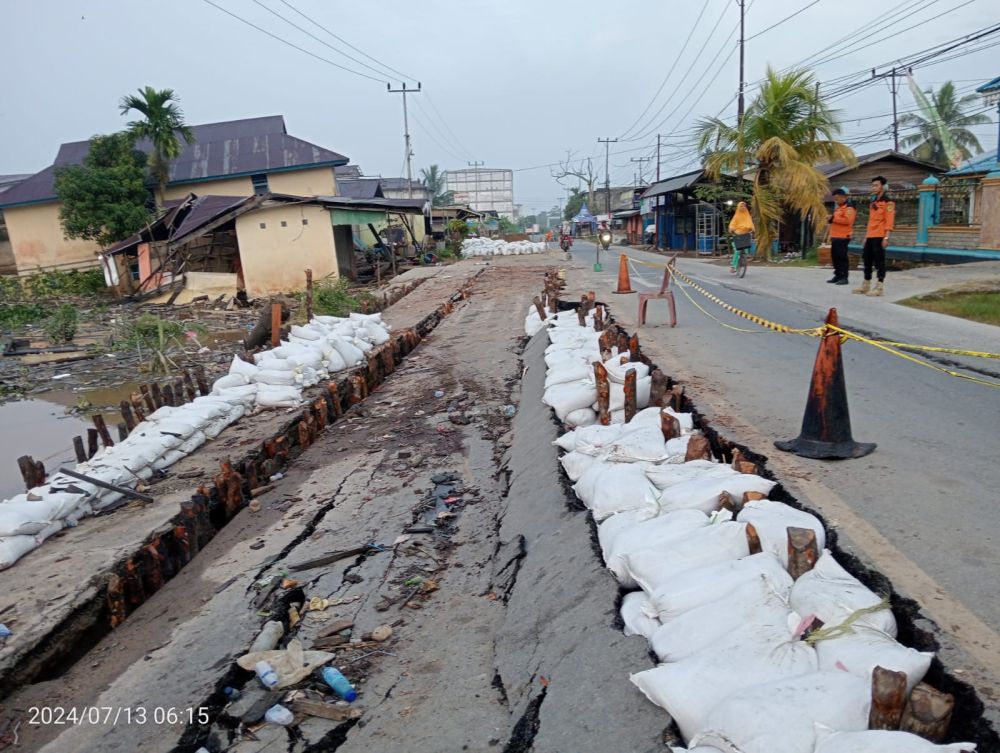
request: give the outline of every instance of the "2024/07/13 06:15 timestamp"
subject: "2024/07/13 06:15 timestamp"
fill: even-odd
[[[207,724],[210,720],[208,707],[177,708],[173,707],[146,707],[141,705],[133,707],[101,706],[69,707],[53,706],[29,707],[27,724],[38,726],[76,726],[89,725],[93,726],[138,725],[154,724],[159,725],[188,724],[194,723]]]

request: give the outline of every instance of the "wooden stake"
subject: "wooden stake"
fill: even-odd
[[[119,441],[123,441],[128,438],[129,432],[128,425],[124,422],[119,422],[117,425],[118,433],[119,437]]]
[[[761,553],[762,551],[762,546],[759,535],[755,527],[750,523],[746,523],[746,530],[745,528],[750,555]]]
[[[586,327],[586,310],[583,304],[577,307],[576,313],[578,318],[578,323],[580,327]]]
[[[624,419],[626,424],[630,422],[637,412],[637,374],[635,368],[630,368],[625,372],[624,389],[624,396],[625,400],[624,411]]]
[[[906,702],[907,684],[907,677],[904,672],[892,671],[876,665],[872,675],[871,696],[871,704],[868,725],[869,730],[899,730]]]
[[[793,580],[797,580],[803,574],[813,569],[820,554],[815,530],[811,529],[794,527],[787,527],[788,544],[788,571]]]
[[[696,432],[691,435],[689,440],[685,457],[685,462],[699,459],[708,460],[712,460],[712,454],[711,445],[707,437],[700,432]]]
[[[607,371],[603,364],[595,361],[594,366],[595,377],[597,388],[598,420],[601,425],[609,426],[611,422],[610,407],[610,386]]]
[[[665,442],[681,436],[681,429],[679,420],[674,416],[664,410],[660,411],[660,419],[661,429]]]
[[[594,326],[595,331],[602,332],[604,329],[604,307],[600,305],[595,307]]]
[[[114,442],[112,440],[104,420],[103,416],[99,414],[95,414],[92,418],[94,425],[98,432],[104,447],[109,448],[114,446]]]
[[[747,474],[756,474],[757,469],[756,464],[745,459],[741,451],[738,448],[733,450],[733,457],[732,468],[740,473]]]
[[[639,339],[637,334],[633,334],[629,340],[630,362],[641,362],[641,352],[639,344]]]
[[[155,382],[150,385],[150,389],[154,403],[157,409],[164,406],[164,397],[160,387],[159,383]]]
[[[155,402],[152,395],[148,384],[142,384],[138,386],[141,394],[142,394],[148,413],[153,413],[158,407]]]
[[[629,348],[629,339],[626,333],[620,330],[617,337],[617,346],[619,354],[625,353]]]
[[[660,369],[654,369],[651,373],[650,406],[662,407],[664,396],[667,390],[667,378]]]
[[[145,414],[143,406],[143,399],[141,393],[133,393],[131,397],[131,405],[136,418],[137,424],[145,421]]]
[[[954,696],[938,691],[925,683],[919,683],[913,690],[903,712],[900,726],[901,730],[916,734],[933,742],[939,742],[945,738],[951,719],[954,708]]]
[[[183,374],[183,378],[188,398],[188,401],[193,401],[198,395],[191,374],[188,370],[185,370]]]
[[[130,432],[137,426],[130,402],[126,400],[122,400],[120,404],[120,411],[128,431]]]
[[[199,391],[202,396],[210,394],[210,389],[207,383],[205,371],[203,366],[200,365],[195,368],[195,374]]]
[[[76,457],[79,463],[84,463],[87,461],[88,457],[85,450],[82,437],[78,436],[73,436],[73,444]]]
[[[27,455],[18,458],[18,465],[27,491],[45,483],[45,476],[44,465],[39,461],[36,462],[31,456]]]
[[[98,450],[98,439],[99,435],[97,429],[92,428],[88,428],[87,432],[88,440],[88,459],[94,457]]]
[[[177,407],[178,403],[175,397],[173,389],[170,384],[165,384],[162,389],[162,393],[166,406]]]
[[[547,314],[544,306],[541,300],[538,296],[535,296],[532,301],[538,313],[541,320],[544,321],[547,319]]]
[[[671,395],[670,399],[673,410],[678,413],[685,412],[684,410],[686,398],[685,397],[685,388],[681,385],[674,385],[671,389]]]
[[[282,309],[281,304],[276,302],[272,302],[271,307],[271,320],[270,343],[272,348],[278,347],[280,343],[281,327],[282,318],[281,320]]]
[[[180,406],[186,403],[185,397],[184,384],[182,377],[176,377],[173,386],[174,397],[177,405]]]
[[[313,278],[311,269],[305,269],[306,286],[305,299],[306,316],[307,322],[312,320],[313,316]]]

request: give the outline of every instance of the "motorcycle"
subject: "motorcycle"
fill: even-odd
[[[560,239],[560,249],[565,253],[564,259],[568,261],[572,259],[571,255],[570,250],[572,246],[572,238],[567,235],[563,235]]]
[[[611,245],[612,239],[612,234],[610,230],[602,230],[599,235],[599,242],[603,250],[607,251]]]

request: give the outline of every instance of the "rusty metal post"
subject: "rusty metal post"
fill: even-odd
[[[811,529],[794,527],[787,527],[788,545],[788,571],[793,580],[797,580],[803,574],[813,569],[819,557],[819,549],[815,531]]]
[[[873,730],[899,730],[907,695],[907,675],[903,672],[889,670],[877,665],[872,672],[871,697],[871,704],[869,716],[868,729]]]
[[[660,427],[665,442],[681,436],[681,429],[679,420],[674,416],[664,410],[660,410]]]
[[[85,463],[88,458],[86,454],[82,437],[78,436],[73,436],[73,446],[78,463]]]
[[[311,269],[306,269],[305,272],[306,283],[305,300],[306,316],[307,322],[313,320],[313,278]]]
[[[595,307],[594,326],[595,331],[601,332],[604,331],[604,308],[601,304]]]
[[[600,424],[605,426],[610,425],[611,421],[610,408],[610,385],[607,370],[602,363],[594,362],[594,369],[597,391],[598,419]]]
[[[271,337],[270,341],[271,347],[278,347],[280,343],[282,312],[282,308],[281,303],[271,302]]]
[[[650,402],[650,406],[662,407],[664,396],[667,390],[667,378],[660,369],[654,369],[651,373]]]
[[[114,443],[105,423],[103,416],[99,414],[95,414],[92,418],[92,421],[99,435],[104,446],[108,448],[113,447]]]
[[[626,424],[630,422],[637,412],[637,374],[635,368],[630,368],[625,372],[624,387],[624,419]]]

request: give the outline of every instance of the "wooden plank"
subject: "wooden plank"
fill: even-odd
[[[99,487],[120,493],[126,497],[144,502],[151,503],[155,501],[152,496],[138,492],[132,489],[111,484],[102,480],[91,477],[71,469],[64,468],[60,468],[60,472],[68,476],[81,480]]]

